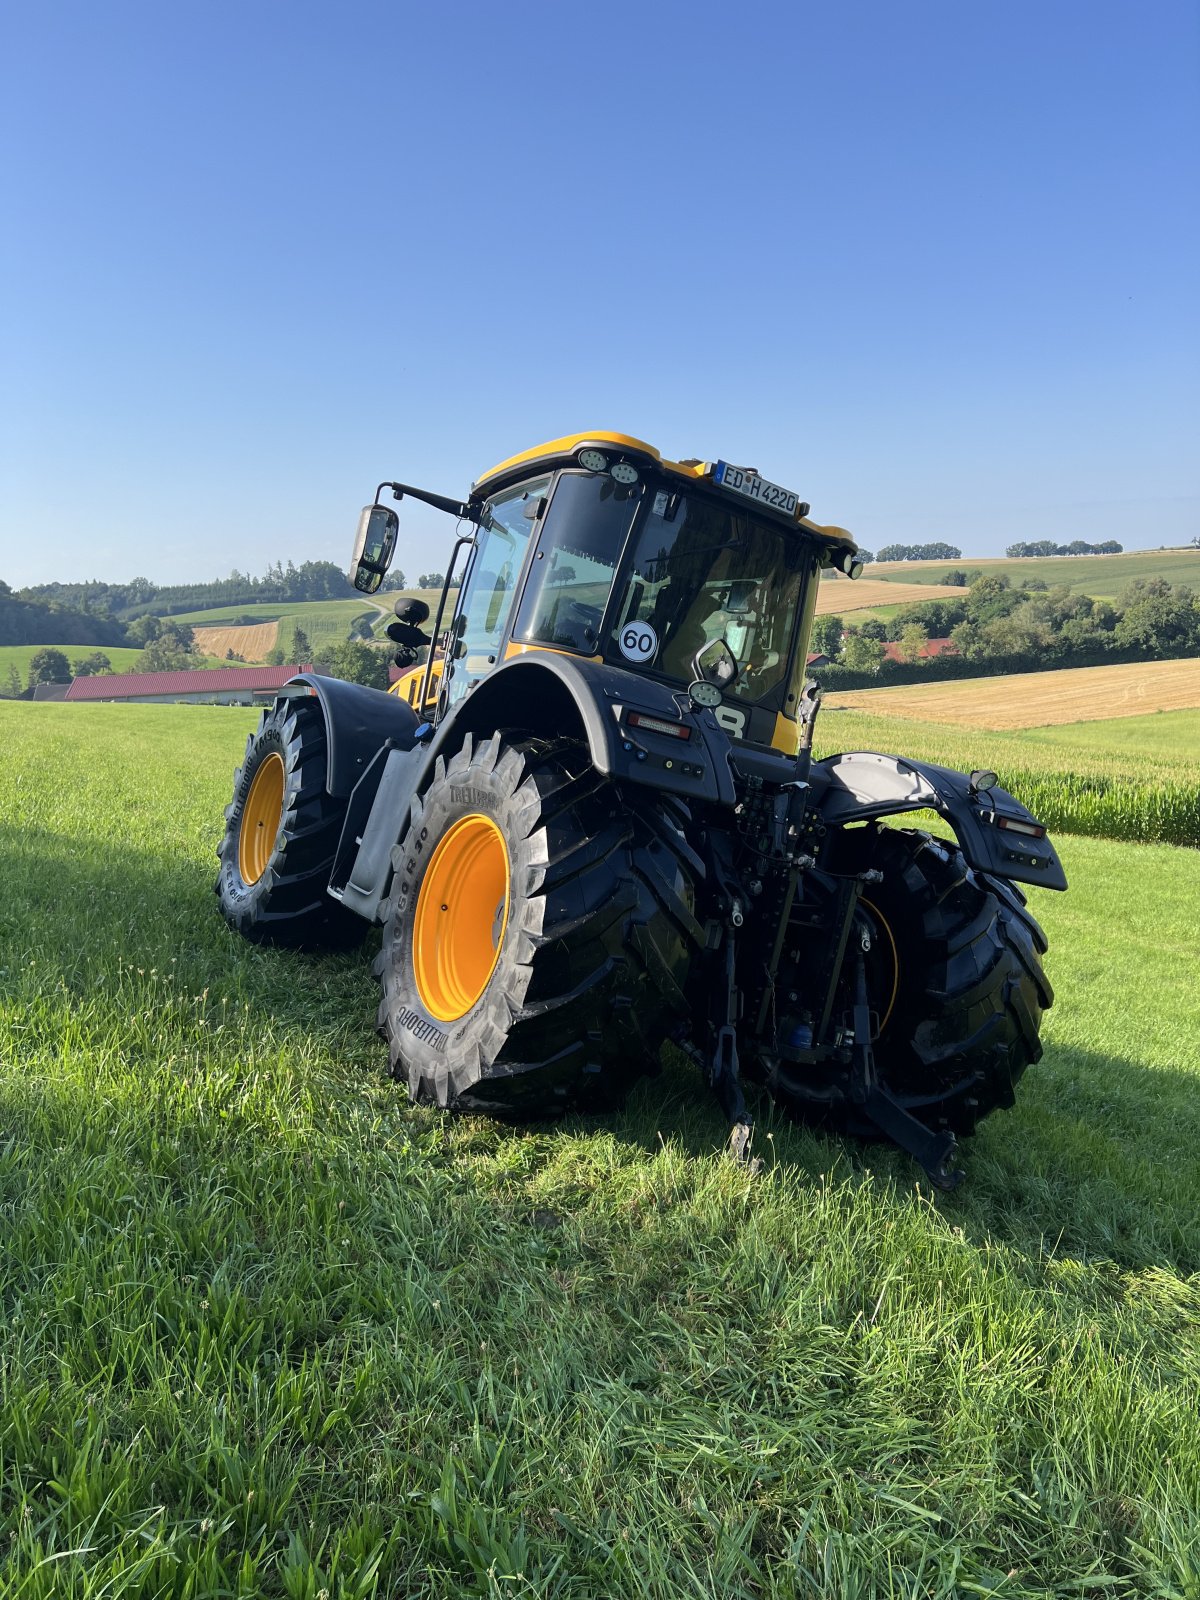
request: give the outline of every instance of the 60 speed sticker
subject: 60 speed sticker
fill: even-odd
[[[649,623],[633,622],[625,625],[620,631],[618,643],[622,655],[631,662],[642,663],[649,661],[656,653],[658,646],[657,634]]]

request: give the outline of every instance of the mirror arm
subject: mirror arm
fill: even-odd
[[[378,485],[374,502],[378,505],[382,492],[386,489],[390,489],[394,500],[400,501],[406,494],[458,518],[474,521],[478,521],[478,511],[473,512],[467,503],[462,502],[408,485],[386,481]]]

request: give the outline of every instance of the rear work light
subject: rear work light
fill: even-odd
[[[998,828],[1035,838],[1043,838],[1046,833],[1046,828],[1042,825],[998,814],[995,820]]]
[[[632,710],[625,718],[627,725],[686,741],[691,739],[691,730],[689,726],[658,718]]]

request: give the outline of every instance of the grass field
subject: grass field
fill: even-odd
[[[348,637],[352,623],[364,616],[373,624],[382,619],[383,605],[367,600],[348,599],[290,604],[258,603],[217,608],[178,615],[170,620],[191,626],[214,624],[230,627],[248,624],[278,623],[277,642],[288,652],[295,627],[302,628],[312,644],[341,642]]]
[[[864,580],[910,585],[935,585],[951,568],[1007,575],[1016,587],[1035,577],[1052,586],[1063,585],[1096,598],[1115,599],[1130,581],[1159,577],[1173,584],[1187,584],[1200,589],[1200,550],[1135,551],[1109,556],[1098,556],[979,559],[965,557],[953,562],[940,561],[876,564],[868,568]]]
[[[1162,842],[1200,848],[1200,711],[1194,710],[1019,730],[993,731],[966,722],[942,723],[887,716],[876,709],[837,709],[845,697],[832,696],[818,719],[816,740],[819,754],[850,749],[871,749],[935,762],[964,771],[986,768],[998,771],[1002,783],[1052,829],[1136,842]]]
[[[365,616],[378,636],[393,617],[394,603],[402,594],[390,592],[371,598],[285,604],[258,603],[217,608],[184,614],[172,619],[195,627],[209,624],[229,628],[277,624],[274,641],[263,646],[263,655],[276,644],[288,651],[295,627],[302,627],[313,645],[338,643],[347,638],[353,622]],[[435,612],[441,591],[403,590],[402,595],[422,599]],[[246,642],[254,649],[266,637],[265,633]],[[223,648],[239,650],[237,644],[226,644]],[[240,651],[248,660],[255,659],[245,651]]]
[[[252,714],[196,708],[0,705],[6,892],[0,903],[0,1311],[6,1324],[0,1392],[0,1589],[13,1596],[646,1597],[1194,1597],[1200,1589],[1200,995],[1194,976],[1200,853],[1065,839],[1069,894],[1033,896],[1049,932],[1057,1005],[1015,1111],[992,1118],[967,1148],[968,1185],[933,1201],[897,1154],[817,1137],[762,1115],[758,1179],[719,1157],[724,1122],[676,1061],[617,1118],[518,1129],[414,1109],[384,1077],[368,955],[310,960],[246,946],[223,927],[210,889],[221,810]]]
[[[877,689],[831,691],[828,702],[830,708],[853,709],[890,717],[943,722],[994,729],[1023,728],[1125,717],[1131,715],[1200,708],[1200,656],[1176,660],[1143,662],[903,685]]]
[[[107,655],[115,671],[125,673],[137,670],[137,662],[141,653],[140,649],[124,647],[58,644],[49,647],[61,650],[71,662],[100,650]],[[29,663],[34,654],[48,646],[40,645],[0,645],[0,690],[4,689],[10,669],[16,667],[23,690],[28,682]],[[216,656],[205,656],[196,664],[210,666],[223,664]]]

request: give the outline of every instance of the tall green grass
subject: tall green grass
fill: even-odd
[[[885,717],[848,710],[822,710],[818,721],[817,744],[822,753],[863,748],[910,756],[966,770],[988,767],[1000,773],[1001,783],[1052,829],[1118,840],[1200,847],[1200,711],[1184,711],[1020,731],[965,730],[962,726]]]
[[[992,1117],[966,1149],[967,1186],[933,1198],[897,1153],[814,1136],[760,1108],[757,1179],[720,1156],[725,1128],[702,1083],[675,1057],[619,1117],[519,1128],[413,1108],[385,1075],[368,957],[307,958],[250,947],[223,926],[211,890],[221,812],[252,714],[196,708],[0,705],[0,1219],[0,1593],[16,1597],[499,1597],[787,1600],[1109,1596],[1188,1600],[1200,1593],[1200,1000],[1194,972],[1200,855],[1067,838],[1068,895],[1034,894],[1052,941],[1046,1059],[1027,1074],[1015,1110]]]

